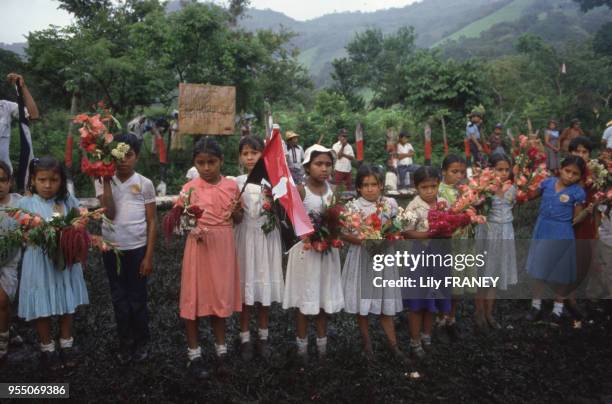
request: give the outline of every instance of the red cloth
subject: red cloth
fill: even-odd
[[[350,172],[346,173],[345,172],[335,171],[334,174],[333,181],[335,185],[339,185],[344,184],[346,190],[352,190],[352,175]]]
[[[67,138],[65,148],[64,162],[66,167],[71,168],[73,163],[73,156],[72,158],[73,150],[73,145],[74,141],[72,136],[70,134]]]

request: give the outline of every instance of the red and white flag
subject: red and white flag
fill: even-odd
[[[357,153],[356,157],[357,161],[363,161],[364,159],[364,154],[363,133],[363,127],[361,123],[358,123],[356,127],[355,134],[356,145]]]

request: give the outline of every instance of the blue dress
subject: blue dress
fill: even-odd
[[[81,265],[77,264],[63,270],[57,270],[49,256],[37,247],[28,246],[23,256],[22,272],[19,290],[19,297],[18,316],[28,321],[34,319],[58,315],[70,314],[74,313],[77,306],[88,303],[88,295]],[[46,200],[37,195],[26,197],[19,202],[18,207],[41,215],[45,220],[49,220],[53,215],[54,199]],[[70,195],[63,204],[65,214],[71,209],[78,207],[78,201]]]
[[[545,180],[540,185],[542,196],[538,218],[535,227],[527,261],[527,272],[535,279],[562,284],[570,284],[576,280],[576,251],[574,231],[572,224],[574,212],[574,206],[585,202],[585,192],[579,185],[575,184],[556,192],[555,187],[559,180],[556,176]]]

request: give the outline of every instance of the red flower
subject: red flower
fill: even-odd
[[[382,227],[382,222],[378,215],[375,212],[367,217],[365,221],[366,225],[371,227],[376,231],[380,231]]]
[[[331,242],[332,247],[335,248],[340,248],[345,244],[339,239],[333,239]]]
[[[271,211],[272,210],[272,206],[270,202],[266,201],[265,201],[262,206],[263,209],[267,211]]]

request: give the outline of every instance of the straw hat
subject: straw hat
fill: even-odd
[[[311,156],[313,152],[328,153],[330,153],[332,157],[332,164],[335,163],[336,157],[336,153],[331,149],[321,145],[317,144],[310,146],[305,152],[305,156],[302,164],[307,165],[311,160]]]
[[[606,127],[608,127],[612,126],[612,121],[611,119],[608,123],[607,121]]]
[[[300,136],[296,133],[291,131],[287,131],[285,136],[287,141],[295,137],[299,137]]]

